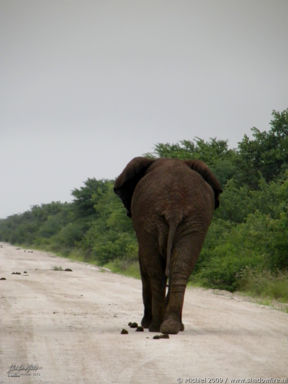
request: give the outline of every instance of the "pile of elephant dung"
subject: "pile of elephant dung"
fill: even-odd
[[[128,325],[130,328],[136,328],[136,332],[144,332],[144,328],[143,327],[138,325],[138,323],[134,322],[129,322]]]
[[[131,328],[136,328],[136,332],[144,332],[144,328],[143,327],[138,325],[138,323],[134,322],[129,322],[128,325]],[[159,334],[161,335],[156,335],[152,338],[155,339],[169,339],[169,334]],[[123,328],[121,332],[121,334],[128,334],[128,332],[127,330]]]
[[[137,328],[138,327],[138,323],[134,322],[129,322],[128,325],[130,328]]]
[[[145,329],[141,326],[138,326],[138,323],[134,322],[129,322],[128,325],[131,329],[132,328],[136,329],[136,332],[143,332],[144,330]],[[127,330],[123,328],[121,332],[121,334],[128,334],[128,331]]]
[[[136,332],[144,332],[144,328],[143,327],[138,325],[138,323],[134,322],[129,322],[128,325],[131,328],[135,328],[136,330]],[[127,332],[128,334],[128,331]]]

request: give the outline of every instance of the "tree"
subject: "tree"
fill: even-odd
[[[75,189],[71,192],[74,197],[74,205],[78,216],[87,217],[87,216],[96,215],[95,206],[95,202],[103,195],[107,192],[108,186],[107,181],[103,180],[97,180],[94,178],[88,178],[85,182],[83,187],[79,189]]]
[[[148,155],[155,157],[186,159],[199,159],[205,162],[209,166],[220,182],[222,186],[236,173],[236,165],[235,160],[237,155],[236,151],[228,147],[228,142],[223,140],[217,140],[216,138],[212,138],[208,141],[196,137],[193,141],[184,140],[177,144],[157,144],[155,147],[154,153]]]
[[[259,177],[263,176],[267,182],[275,180],[283,174],[284,170],[288,168],[288,108],[282,112],[272,111],[273,118],[270,123],[271,129],[268,131],[261,131],[256,128],[252,128],[252,133],[253,139],[250,139],[246,134],[239,144],[238,151],[239,155],[237,159],[237,166],[239,170],[238,178],[240,183],[246,183],[253,188],[257,188]]]

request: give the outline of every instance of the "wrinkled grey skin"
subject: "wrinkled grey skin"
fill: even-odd
[[[159,159],[155,160],[142,157],[138,157],[130,161],[115,182],[114,191],[121,199],[127,210],[127,215],[131,215],[139,246],[139,258],[143,292],[144,314],[142,321],[142,325],[152,331],[161,331],[162,333],[175,334],[184,329],[182,321],[182,308],[187,281],[192,271],[201,249],[215,208],[219,207],[219,195],[222,191],[219,183],[208,167],[203,162],[196,160]],[[167,279],[169,283],[167,296],[166,291]]]

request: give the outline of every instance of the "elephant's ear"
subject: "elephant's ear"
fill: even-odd
[[[136,186],[139,181],[145,174],[150,165],[154,162],[154,159],[151,159],[143,157],[136,157],[130,161],[122,172],[118,177],[115,182],[114,187],[114,192],[119,196],[123,203],[127,211],[127,215],[131,218],[131,202],[133,193]]]
[[[194,159],[196,160],[188,160],[184,162],[192,169],[198,172],[211,187],[213,188],[215,197],[215,209],[219,207],[219,196],[222,192],[222,189],[220,184],[212,172],[204,162]]]

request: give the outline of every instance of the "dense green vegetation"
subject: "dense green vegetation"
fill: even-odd
[[[216,211],[202,252],[191,279],[198,284],[210,287],[231,290],[243,290],[253,294],[269,296],[284,301],[288,301],[288,109],[281,112],[273,112],[269,131],[262,131],[253,127],[251,137],[245,136],[235,149],[229,148],[226,141],[212,139],[207,142],[198,138],[192,141],[185,140],[173,145],[163,143],[156,145],[154,152],[146,155],[156,157],[169,157],[185,159],[198,158],[206,162],[221,182],[224,191],[220,198],[220,208]],[[34,207],[29,211],[18,215],[14,215],[0,221],[0,240],[16,244],[50,250],[72,257],[80,257],[84,260],[111,266],[116,270],[131,273],[138,271],[137,262],[137,245],[130,219],[127,217],[120,201],[113,192],[113,180],[88,179],[80,189],[75,189],[72,193],[75,200],[71,203],[55,202]]]

